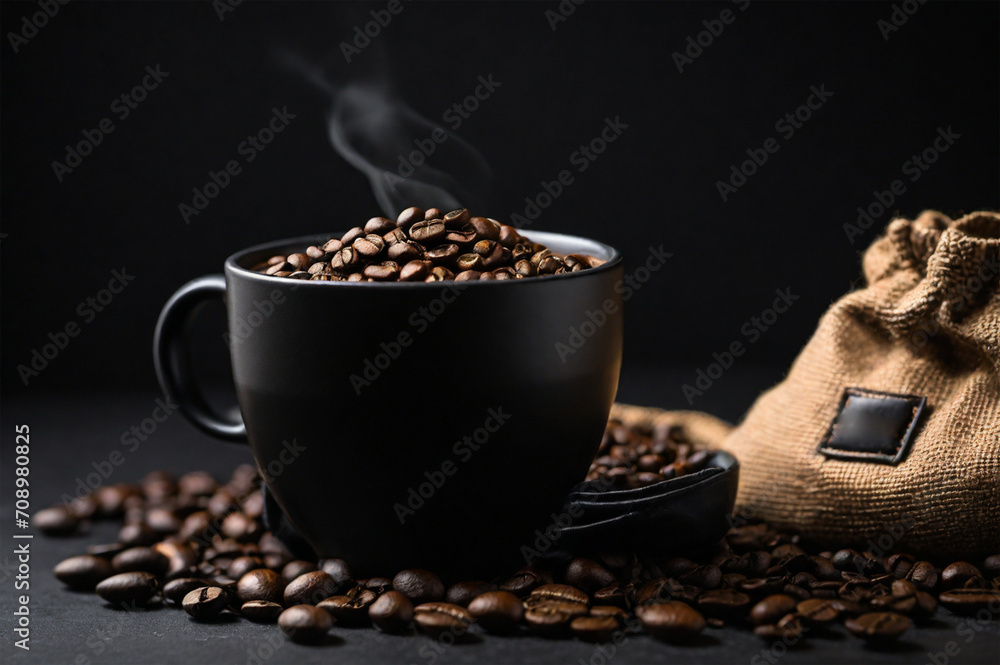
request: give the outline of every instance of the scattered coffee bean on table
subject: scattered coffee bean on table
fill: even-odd
[[[137,484],[119,483],[46,511],[47,533],[53,537],[73,535],[90,520],[121,520],[120,542],[89,545],[85,554],[61,561],[52,573],[70,589],[93,592],[118,609],[138,610],[162,602],[204,622],[230,615],[263,624],[275,623],[291,641],[319,644],[334,625],[457,641],[470,630],[499,635],[533,634],[602,643],[639,630],[678,645],[696,643],[706,628],[750,629],[765,641],[791,644],[822,639],[841,624],[851,634],[880,647],[893,643],[914,624],[918,630],[935,615],[939,601],[946,611],[983,620],[1000,618],[1000,554],[978,561],[930,562],[902,552],[817,551],[790,533],[778,531],[759,521],[734,526],[715,549],[697,556],[640,559],[630,552],[584,553],[558,565],[550,562],[497,573],[484,580],[455,580],[418,568],[383,572],[384,577],[357,579],[344,559],[298,560],[262,523],[263,501],[257,469],[242,464],[223,485],[204,472],[191,472],[176,479],[164,472],[151,472]],[[707,451],[695,450],[681,427],[642,429],[611,420],[587,479],[605,478],[620,487],[637,487],[700,471],[706,463]],[[471,216],[467,222],[495,243],[512,234]],[[462,233],[463,216],[437,213],[447,236]],[[351,232],[356,241],[389,226],[377,219]],[[400,234],[425,219],[412,209],[394,232]],[[302,255],[316,258],[312,248]]]
[[[462,281],[540,277],[577,272],[602,265],[605,261],[586,254],[557,255],[546,247],[523,236],[513,227],[489,218],[473,216],[464,208],[441,215],[441,210],[411,207],[400,213],[395,221],[382,217],[373,217],[362,227],[354,227],[342,236],[288,255],[275,255],[252,266],[254,271],[273,276],[314,281],[425,282],[448,280]],[[72,530],[73,526],[59,527],[62,516],[46,516],[55,533],[60,528]]]

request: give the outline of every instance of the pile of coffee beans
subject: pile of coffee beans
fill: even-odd
[[[58,563],[53,574],[71,589],[93,591],[112,606],[138,610],[158,603],[182,609],[195,621],[210,622],[234,615],[255,623],[276,624],[291,641],[323,644],[332,626],[369,627],[395,634],[421,633],[441,642],[466,640],[473,629],[496,635],[572,636],[590,642],[605,642],[642,632],[672,643],[697,643],[704,630],[726,626],[750,630],[768,642],[782,641],[786,646],[831,635],[830,628],[838,623],[856,637],[877,645],[895,641],[915,624],[930,620],[939,604],[954,613],[994,619],[1000,614],[1000,554],[975,563],[959,561],[939,565],[901,552],[886,554],[850,550],[818,551],[792,535],[752,521],[734,526],[714,551],[699,556],[641,560],[627,551],[583,556],[550,567],[527,567],[487,580],[446,580],[425,569],[406,569],[385,577],[357,578],[343,559],[298,560],[262,524],[263,501],[256,469],[244,464],[221,486],[207,473],[193,472],[176,479],[164,472],[152,472],[139,483],[100,487],[94,494],[36,513],[33,524],[50,535],[71,535],[90,519],[116,519],[124,522],[114,543],[90,546],[85,554]],[[607,478],[624,486],[639,486],[698,470],[705,461],[677,427],[644,432],[611,420],[588,478]]]
[[[252,270],[274,276],[321,281],[418,282],[521,279],[576,272],[601,265],[604,261],[590,255],[580,254],[558,255],[539,243],[530,241],[513,227],[489,218],[472,216],[466,208],[445,213],[436,208],[424,209],[411,207],[402,211],[395,221],[384,217],[373,217],[362,226],[355,227],[339,238],[333,238],[320,246],[308,246],[303,252],[274,256],[254,266]]]

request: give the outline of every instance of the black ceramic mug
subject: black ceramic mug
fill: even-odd
[[[275,242],[238,252],[226,260],[223,275],[204,276],[181,287],[164,306],[154,334],[154,362],[162,389],[197,427],[226,440],[248,442],[269,489],[292,525],[322,557],[343,557],[367,574],[391,574],[404,566],[469,572],[517,564],[520,548],[535,541],[534,530],[551,523],[571,487],[583,478],[598,447],[616,391],[622,355],[621,254],[609,246],[580,237],[532,231],[528,237],[560,253],[587,253],[607,262],[582,272],[519,280],[417,283],[322,282],[294,280],[255,273],[248,268],[274,255],[291,253],[330,237],[305,237]],[[183,336],[199,305],[224,298],[228,317],[228,341],[242,421],[230,421],[212,411],[195,383]]]

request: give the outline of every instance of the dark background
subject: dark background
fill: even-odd
[[[456,135],[480,151],[493,174],[482,212],[506,220],[570,164],[570,153],[599,134],[605,118],[619,116],[629,127],[531,226],[594,237],[622,248],[632,269],[660,244],[674,256],[628,304],[627,344],[621,398],[673,407],[687,406],[679,387],[741,335],[740,326],[772,303],[775,289],[790,287],[800,298],[717,385],[751,374],[746,396],[731,406],[710,395],[693,405],[737,418],[757,392],[779,379],[826,309],[859,276],[859,255],[895,213],[911,216],[930,206],[955,215],[1000,205],[997,3],[927,3],[885,41],[877,23],[894,11],[885,3],[753,3],[744,11],[728,3],[585,3],[553,31],[544,13],[558,3],[411,3],[348,65],[338,47],[383,4],[243,3],[220,20],[211,3],[69,3],[15,54],[5,39],[3,47],[2,202],[3,392],[41,398],[50,393],[103,390],[156,393],[149,343],[159,309],[176,287],[201,274],[220,271],[223,259],[237,249],[281,237],[345,229],[379,212],[367,179],[332,150],[325,125],[332,98],[283,65],[290,54],[323,70],[334,87],[377,81],[436,125],[444,111],[474,91],[480,74],[503,83],[462,125]],[[266,125],[273,107],[286,107],[298,117],[187,226],[177,209],[237,152],[237,144]],[[112,270],[124,267],[136,279],[25,388],[16,369],[70,320],[80,322],[76,306],[106,286]],[[725,203],[714,184],[771,136],[782,148]],[[61,184],[50,167],[105,116],[117,127]],[[908,190],[852,245],[842,227],[899,177]],[[680,74],[670,56],[728,6],[737,18]],[[962,137],[914,184],[900,171],[903,162],[932,144],[939,127],[950,127]],[[788,141],[778,137],[774,121],[804,103],[813,85],[835,93]],[[123,121],[108,106],[158,64],[170,75]],[[205,325],[205,366],[225,362],[220,309]],[[35,3],[2,3],[2,34],[18,28]],[[667,369],[679,372],[670,386],[648,379]],[[222,366],[205,372],[209,381],[226,376]]]

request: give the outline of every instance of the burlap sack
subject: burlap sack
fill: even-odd
[[[742,463],[735,519],[757,517],[832,547],[851,546],[879,551],[908,550],[944,557],[974,557],[1000,551],[1000,214],[975,212],[955,222],[936,212],[925,212],[916,220],[896,219],[865,254],[863,266],[868,286],[844,296],[830,308],[783,382],[762,395],[721,445]]]

